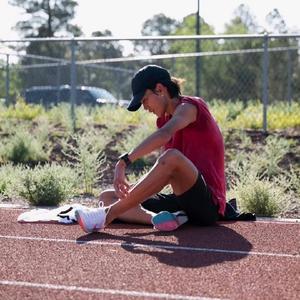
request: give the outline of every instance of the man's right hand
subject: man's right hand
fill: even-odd
[[[114,175],[114,179],[113,183],[116,194],[120,199],[122,199],[126,198],[130,187],[129,183],[127,182],[125,174],[126,164],[123,160],[119,160],[116,165],[115,168]]]

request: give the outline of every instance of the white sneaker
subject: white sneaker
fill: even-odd
[[[87,233],[97,232],[105,227],[106,216],[108,212],[109,207],[100,207],[98,208],[85,208],[77,209],[75,212],[75,216],[77,221],[83,230]]]

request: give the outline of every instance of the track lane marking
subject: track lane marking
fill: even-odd
[[[119,295],[135,297],[147,297],[163,299],[171,299],[194,300],[222,300],[219,298],[215,298],[192,296],[173,294],[148,292],[140,291],[141,292],[135,291],[124,290],[112,289],[92,288],[70,285],[72,286],[66,285],[59,285],[44,283],[29,282],[23,281],[18,281],[0,280],[0,285],[15,286],[34,288],[38,288],[54,290],[61,290],[74,292],[76,291],[81,292],[101,294]]]
[[[61,243],[84,244],[98,245],[101,246],[123,247],[140,248],[157,249],[176,250],[197,252],[201,252],[222,253],[230,254],[253,255],[261,256],[282,257],[293,258],[300,259],[300,254],[273,253],[271,252],[246,251],[240,250],[220,249],[214,248],[206,248],[194,247],[182,246],[170,245],[150,244],[129,243],[125,242],[121,243],[116,242],[96,241],[83,241],[63,239],[45,238],[40,237],[20,236],[16,236],[0,235],[0,238],[5,239],[20,240],[41,241]]]

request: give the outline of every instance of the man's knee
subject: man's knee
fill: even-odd
[[[112,204],[117,201],[117,198],[114,190],[110,189],[102,191],[99,197],[99,201],[103,202],[104,206],[108,206]]]
[[[160,164],[168,166],[168,167],[175,166],[185,157],[183,155],[179,150],[175,149],[169,149],[165,151],[164,151],[160,157],[159,156],[158,163]]]

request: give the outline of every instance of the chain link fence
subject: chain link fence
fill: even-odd
[[[76,86],[90,86],[103,88],[110,92],[118,100],[128,100],[131,96],[130,82],[134,72],[144,65],[149,64],[158,64],[167,68],[173,76],[184,79],[183,94],[197,95],[209,102],[215,101],[230,102],[241,102],[244,108],[255,102],[262,104],[261,114],[263,121],[260,128],[266,131],[268,127],[267,120],[268,106],[280,102],[287,106],[298,103],[300,98],[300,74],[299,45],[300,35],[262,35],[226,35],[204,36],[172,36],[128,38],[119,39],[110,37],[62,39],[56,38],[42,39],[0,40],[0,96],[7,104],[14,103],[19,95],[24,97],[26,89],[39,86],[60,87],[66,85],[70,86],[71,111],[75,121],[76,92]],[[126,46],[130,42],[133,49],[129,54],[125,56]],[[197,39],[200,41],[200,52],[195,52]],[[56,101],[60,100],[61,94],[55,94]]]

